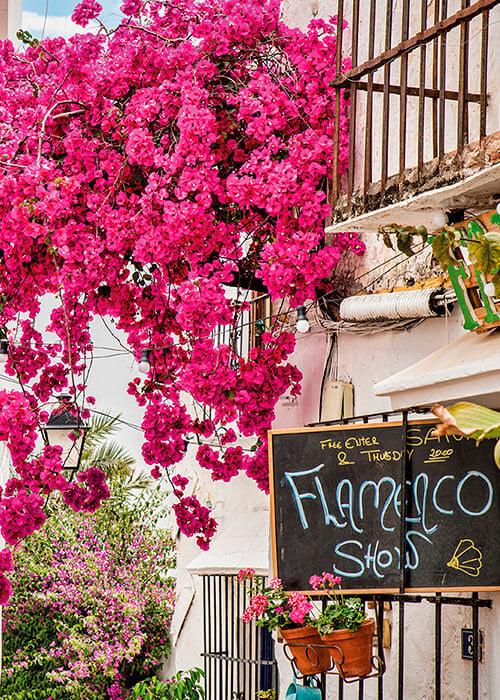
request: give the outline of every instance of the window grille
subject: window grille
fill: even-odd
[[[236,358],[242,358],[247,359],[251,348],[260,346],[262,333],[271,330],[272,314],[272,304],[269,295],[254,294],[249,303],[249,308],[241,311],[236,324],[218,326],[213,335],[216,345],[226,344],[230,346]]]

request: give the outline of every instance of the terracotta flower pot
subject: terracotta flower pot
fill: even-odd
[[[321,636],[321,640],[328,645],[330,654],[338,669],[347,678],[368,675],[372,669],[371,659],[372,655],[372,649],[375,621],[371,619],[365,619],[358,630],[354,631],[347,629],[336,630],[328,634]],[[342,653],[344,659],[342,663]]]
[[[305,626],[297,628],[279,629],[280,633],[288,646],[299,671],[304,675],[312,675],[327,671],[331,668],[330,652],[322,643],[321,638],[316,628],[311,626]]]

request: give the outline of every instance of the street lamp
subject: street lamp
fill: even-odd
[[[86,435],[88,427],[78,422],[68,409],[62,410],[57,410],[51,414],[47,423],[42,429],[42,435],[46,444],[53,446],[62,446],[62,458],[63,468],[69,477],[70,482],[79,469]],[[76,436],[73,440],[72,435]]]

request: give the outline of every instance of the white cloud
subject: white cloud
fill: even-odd
[[[89,23],[86,28],[81,27],[73,22],[70,16],[47,16],[46,21],[44,16],[30,11],[23,11],[22,22],[23,29],[28,31],[35,36],[40,36],[45,24],[44,37],[57,37],[55,36],[69,37],[77,33],[86,33],[96,31],[99,25]]]

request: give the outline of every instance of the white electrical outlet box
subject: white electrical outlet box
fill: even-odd
[[[339,380],[331,380],[326,382],[323,390],[322,405],[320,421],[340,420],[342,418],[352,417],[353,413],[353,388],[351,384],[343,382]]]

